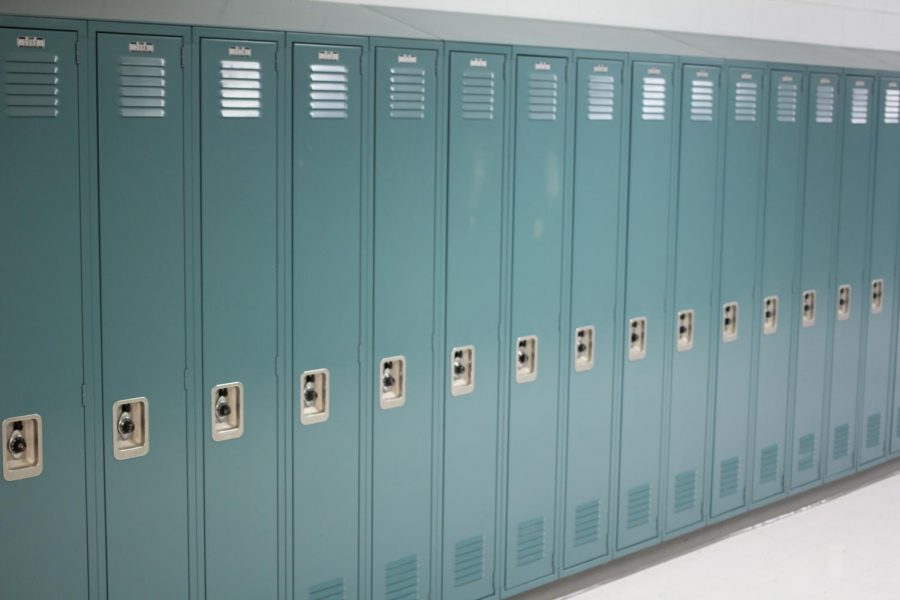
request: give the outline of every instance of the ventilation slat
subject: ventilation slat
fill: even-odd
[[[484,576],[485,567],[484,536],[479,535],[457,542],[454,547],[454,587],[460,587],[481,580]]]
[[[783,123],[795,123],[797,119],[798,102],[799,94],[799,85],[790,80],[786,81],[782,80],[778,85],[776,94],[777,98],[776,105],[776,121]]]
[[[848,457],[850,444],[850,427],[848,423],[834,427],[832,445],[832,458],[836,460]]]
[[[866,432],[866,448],[876,448],[881,442],[881,426],[882,416],[880,412],[872,414],[867,417]]]
[[[598,541],[600,536],[601,513],[599,500],[593,500],[581,504],[575,507],[575,514],[574,525],[575,533],[574,546],[578,547]]]
[[[118,66],[119,80],[119,109],[121,117],[132,118],[163,118],[166,114],[166,85],[167,73],[165,59],[156,57],[146,57],[124,56],[119,58]]]
[[[9,117],[22,118],[56,118],[59,114],[60,101],[59,56],[51,53],[24,51],[8,53],[3,65],[5,73],[4,81],[5,115]]]
[[[860,81],[853,89],[851,95],[851,108],[850,121],[852,125],[860,125],[867,124],[868,120],[870,92],[868,88],[863,86],[864,81]]]
[[[588,92],[587,115],[588,120],[597,121],[612,121],[615,115],[616,85],[616,80],[613,75],[605,74],[591,74],[588,78]]]
[[[715,87],[714,82],[707,78],[692,79],[691,86],[690,115],[690,121],[703,122],[712,122],[714,118]]]
[[[649,522],[651,511],[651,488],[650,484],[643,484],[632,488],[628,491],[627,510],[627,529],[631,529],[645,525]]]
[[[675,513],[679,513],[693,509],[696,505],[696,482],[697,484],[696,470],[692,469],[680,473],[676,475],[674,483],[674,490],[673,509]]]
[[[343,600],[345,596],[345,586],[343,577],[335,579],[311,586],[308,591],[308,600]]]
[[[261,63],[257,61],[249,61],[228,59],[220,61],[220,116],[224,118],[260,118],[262,107]],[[234,84],[245,86],[235,90]]]
[[[780,448],[778,444],[774,444],[764,448],[760,452],[759,483],[764,484],[773,482],[777,479],[778,471],[779,452]]]
[[[544,557],[545,535],[545,525],[543,516],[522,522],[517,527],[517,562],[518,566],[523,566],[540,560]]]
[[[897,83],[892,81],[888,83],[889,87],[885,90],[884,99],[883,120],[885,124],[896,124],[900,123],[900,90]]]
[[[385,566],[385,596],[387,600],[403,600],[407,598],[417,598],[419,581],[418,564],[418,557],[414,555],[390,562]]]
[[[818,124],[832,124],[834,120],[836,89],[835,85],[829,80],[825,79],[820,81],[816,88],[815,111],[816,109],[815,122]]]
[[[738,122],[755,122],[757,119],[758,103],[758,84],[753,81],[742,80],[735,83],[734,110],[734,119]]]
[[[487,61],[482,59],[471,59],[470,64],[471,68],[462,72],[462,89],[461,93],[462,109],[462,117],[466,120],[490,120],[494,119],[495,103],[495,73],[487,68]]]
[[[728,497],[738,493],[741,488],[740,484],[741,478],[741,462],[739,457],[732,457],[722,461],[720,464],[719,498],[723,498]]]
[[[816,436],[814,432],[801,436],[798,442],[798,470],[802,472],[813,468],[815,465]]]
[[[420,68],[406,67],[392,67],[390,71],[389,81],[390,85],[390,117],[397,119],[425,119],[427,86],[425,70]],[[407,99],[406,94],[416,94],[415,99]]]

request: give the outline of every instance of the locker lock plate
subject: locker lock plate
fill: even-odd
[[[475,363],[475,348],[471,345],[458,347],[453,348],[451,352],[450,371],[450,391],[452,396],[458,396],[470,394],[474,391]]]
[[[379,400],[380,407],[385,410],[401,407],[405,404],[406,378],[406,372],[405,367],[406,361],[404,356],[392,356],[381,360],[378,374]]]
[[[330,411],[330,377],[328,369],[314,369],[302,373],[299,380],[300,390],[300,421],[302,425],[310,425],[324,422],[328,420]]]
[[[816,311],[816,292],[813,290],[806,290],[802,296],[802,323],[803,327],[811,327],[815,325]]]
[[[244,416],[245,412],[244,399],[244,389],[240,381],[216,385],[212,388],[210,397],[211,407],[211,431],[212,439],[217,442],[235,439],[242,437],[244,430]]]
[[[763,331],[764,335],[771,335],[777,333],[778,327],[778,318],[779,300],[777,296],[769,296],[764,299],[763,312]]]
[[[33,414],[5,419],[0,428],[3,438],[2,460],[3,466],[3,478],[7,481],[15,481],[35,477],[41,474],[43,469],[42,428],[42,421],[40,415]]]
[[[872,281],[871,312],[873,314],[878,314],[882,312],[884,297],[884,279],[876,279]]]
[[[115,460],[125,460],[145,456],[149,451],[149,410],[148,401],[146,396],[118,401],[113,404],[112,410],[113,440],[113,452]]]
[[[634,361],[645,359],[647,352],[647,317],[637,317],[629,320],[627,335],[628,339],[628,356],[629,360]]]
[[[575,370],[580,372],[592,369],[594,365],[595,329],[593,326],[586,326],[575,329],[574,350],[574,366]]]
[[[694,345],[694,321],[695,313],[693,309],[679,311],[677,315],[676,329],[676,338],[677,342],[676,347],[677,351],[682,352],[688,351],[692,349]]]
[[[537,377],[538,359],[538,338],[534,335],[530,335],[517,338],[515,350],[515,379],[517,383],[526,383],[535,381]]]
[[[722,336],[723,342],[727,343],[736,341],[738,337],[738,330],[739,306],[737,302],[730,302],[723,305],[722,328]]]
[[[851,304],[851,286],[847,284],[840,286],[838,290],[837,313],[837,320],[846,320],[850,318]]]

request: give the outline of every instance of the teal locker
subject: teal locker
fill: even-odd
[[[798,257],[799,225],[802,208],[805,120],[804,73],[794,70],[771,70],[769,76],[768,143],[763,227],[761,304],[750,309],[761,313],[757,365],[754,441],[753,446],[752,501],[757,502],[784,492],[785,445],[787,438],[788,406],[793,358],[792,342],[797,306],[795,271]]]
[[[567,333],[573,350],[568,372],[569,394],[565,504],[565,530],[564,567],[569,568],[605,556],[609,551],[610,490],[613,434],[613,408],[615,369],[621,360],[616,314],[620,290],[617,286],[620,261],[624,254],[624,237],[618,234],[624,205],[624,189],[622,155],[627,109],[623,96],[625,74],[622,61],[581,57],[577,64],[572,274],[571,322],[573,330]]]
[[[873,94],[873,77],[846,76],[842,158],[842,174],[837,235],[834,242],[837,246],[836,277],[837,289],[829,291],[836,296],[836,310],[828,317],[835,319],[832,354],[830,408],[829,415],[826,476],[830,478],[852,469],[855,464],[855,439],[864,433],[858,431],[857,411],[860,376],[860,360],[864,312],[870,308],[868,282],[864,281],[867,258],[867,238],[872,187],[872,162],[876,132],[873,123],[874,112],[871,107]]]
[[[0,28],[0,60],[4,74],[2,111],[0,121],[0,179],[3,189],[0,205],[0,316],[0,374],[4,387],[0,414],[4,471],[0,486],[0,540],[0,585],[3,597],[38,598],[66,597],[88,598],[88,544],[85,478],[85,416],[82,401],[83,365],[81,261],[81,200],[79,98],[79,69],[76,62],[77,31]],[[15,439],[21,445],[17,456],[10,452]]]
[[[506,93],[506,55],[494,51],[477,52],[451,51],[449,62],[449,104],[446,308],[445,374],[443,532],[443,597],[450,599],[482,598],[494,593],[498,413],[500,358],[499,338],[501,301],[502,223],[504,204]]]
[[[360,441],[362,383],[358,352],[361,341],[361,277],[364,177],[363,107],[366,97],[361,72],[363,46],[293,43],[293,122],[292,275],[291,295],[293,366],[291,377],[293,481],[293,596],[300,598],[361,597],[359,578]]]
[[[434,49],[381,47],[376,50],[375,79],[375,201],[374,308],[375,395],[373,473],[373,598],[391,600],[428,594],[431,586],[432,423],[434,398],[433,363],[436,252],[438,108],[436,63],[439,53]]]
[[[674,341],[673,328],[668,317],[668,270],[670,254],[669,218],[674,192],[674,177],[676,141],[674,64],[669,62],[635,62],[632,66],[632,95],[629,206],[628,210],[625,301],[626,351],[623,372],[619,482],[617,548],[621,550],[656,537],[659,533],[658,516],[665,358],[668,344]]]
[[[840,174],[839,155],[842,105],[841,78],[837,73],[819,72],[810,75],[810,91],[808,95],[806,156],[799,297],[793,300],[801,312],[794,327],[798,331],[792,455],[790,481],[793,489],[811,484],[821,478],[820,460],[823,434],[822,429],[827,392],[826,388],[829,340],[833,323],[831,316],[834,310],[832,244],[836,215],[839,178]]]
[[[763,126],[765,115],[765,100],[762,69],[746,67],[728,67],[727,72],[727,114],[722,221],[722,241],[719,304],[715,307],[717,314],[718,359],[717,363],[710,517],[717,517],[745,506],[749,422],[754,341],[759,313],[754,283],[757,266],[758,230],[761,213]]]
[[[704,518],[703,494],[706,478],[704,468],[706,459],[707,419],[710,379],[711,350],[718,328],[718,311],[713,308],[714,259],[716,251],[719,204],[720,141],[723,123],[719,67],[686,65],[682,70],[679,183],[675,264],[675,317],[672,323],[675,350],[672,360],[667,468],[666,531],[671,533],[700,522]]]
[[[187,597],[189,582],[188,539],[188,475],[185,332],[185,115],[185,93],[182,62],[183,37],[136,33],[132,35],[105,33],[97,34],[101,316],[103,355],[103,376],[108,597],[144,598]]]
[[[277,42],[201,38],[200,139],[203,386],[198,400],[203,407],[206,593],[214,598],[275,597],[277,578],[277,424],[275,363],[276,350],[276,217],[279,171],[279,90],[275,61]],[[236,548],[242,549],[237,560],[232,559]]]
[[[514,349],[509,404],[506,547],[506,590],[552,574],[555,538],[557,434],[561,299],[565,190],[567,75],[567,58],[519,55],[517,59],[514,167],[514,209],[512,261],[512,339],[508,341]]]
[[[900,199],[900,170],[896,169],[900,151],[900,79],[892,77],[880,77],[878,88],[877,134],[871,232],[869,239],[869,275],[867,285],[868,306],[861,307],[867,311],[865,342],[865,361],[863,375],[863,391],[859,427],[864,428],[858,437],[860,466],[883,457],[886,451],[885,432],[890,426],[889,402],[891,377],[891,367],[896,288],[894,276],[895,259],[897,251],[896,232]]]

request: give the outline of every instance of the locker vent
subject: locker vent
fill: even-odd
[[[309,68],[309,76],[310,84],[309,101],[310,117],[314,119],[344,119],[348,118],[349,82],[348,69],[345,65],[325,64],[311,64]]]
[[[866,124],[868,117],[869,93],[869,89],[865,87],[854,87],[852,91],[851,108],[851,124]]]
[[[762,449],[760,453],[760,459],[759,482],[761,484],[769,483],[775,481],[778,473],[779,445],[775,444]]]
[[[481,534],[456,543],[454,549],[454,586],[458,587],[481,580],[484,575],[484,538]]]
[[[472,120],[492,120],[494,116],[495,88],[495,75],[492,71],[480,70],[468,70],[463,72],[462,105],[462,113],[463,119]]]
[[[698,121],[709,122],[713,121],[714,94],[715,90],[712,80],[706,79],[694,79],[691,85],[691,95],[690,118],[693,121]]]
[[[589,75],[588,88],[588,107],[587,118],[591,120],[608,121],[613,120],[614,116],[615,100],[615,78],[610,75],[605,75],[594,74]]]
[[[758,96],[758,83],[751,81],[737,81],[735,91],[735,121],[742,122],[755,122],[757,118]]]
[[[889,88],[885,90],[884,105],[884,124],[896,124],[900,123],[900,89]]]
[[[735,494],[739,492],[740,470],[740,457],[731,457],[720,462],[720,472],[719,497],[724,498]]]
[[[221,116],[228,118],[256,118],[260,117],[261,99],[261,63],[254,61],[221,60],[220,65],[220,94]]]
[[[674,494],[673,509],[675,513],[678,513],[693,509],[696,504],[696,471],[692,469],[676,475],[674,483]]]
[[[410,67],[391,67],[390,72],[390,117],[397,119],[424,119],[425,115],[426,87],[425,69]]]
[[[850,428],[849,424],[844,424],[834,428],[833,437],[832,457],[834,460],[845,458],[849,455],[850,437]]]
[[[814,433],[810,433],[800,437],[798,443],[798,470],[802,472],[813,468],[815,461],[815,453],[816,437]]]
[[[5,114],[9,117],[58,117],[59,98],[58,56],[50,53],[29,53],[10,53],[5,63]]]
[[[387,563],[385,571],[385,600],[408,600],[418,598],[419,576],[418,558],[415,554],[407,557]]]
[[[835,86],[828,84],[819,84],[816,89],[816,107],[815,122],[819,124],[833,124],[835,107]]]
[[[555,73],[543,72],[532,72],[529,77],[528,106],[528,120],[542,120],[555,121],[557,117],[558,91],[558,77]]]
[[[648,76],[644,76],[642,86],[642,119],[660,121],[665,120],[666,104],[666,79],[662,77]]]
[[[543,517],[540,517],[519,523],[517,530],[517,565],[521,567],[538,561],[544,558],[545,532],[545,525]]]
[[[795,123],[797,118],[798,96],[799,85],[795,83],[783,81],[777,86],[777,110],[776,117],[778,122],[791,123]]]
[[[575,533],[574,546],[576,547],[595,542],[599,539],[600,533],[600,504],[599,500],[596,500],[583,503],[575,507]]]
[[[645,484],[631,488],[628,492],[627,519],[627,529],[631,529],[645,525],[649,523],[651,511],[651,488],[649,484]]]
[[[166,77],[165,58],[149,57],[124,56],[119,58],[119,68],[120,116],[130,118],[161,118],[165,116]]]
[[[310,587],[308,591],[308,600],[343,600],[345,596],[344,585],[344,578],[336,578]]]
[[[880,412],[867,416],[866,437],[866,448],[873,448],[878,446],[881,441],[881,423],[882,417]]]

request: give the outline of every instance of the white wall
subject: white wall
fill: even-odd
[[[329,2],[464,12],[610,25],[616,26],[790,41],[849,47],[900,50],[900,0],[365,0],[324,0]]]

